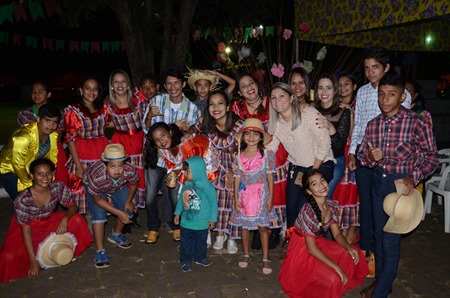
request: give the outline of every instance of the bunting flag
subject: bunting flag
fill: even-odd
[[[0,32],[0,44],[5,44],[6,46],[9,42],[9,33],[7,32]]]
[[[81,52],[85,52],[85,53],[89,52],[89,42],[87,41],[81,41],[80,46]]]
[[[28,4],[29,12],[30,10],[31,17],[33,21],[36,21],[37,18],[40,17],[44,18],[44,14],[42,6],[40,3],[32,2],[30,1]]]
[[[25,9],[25,7],[23,3],[18,3],[14,4],[13,10],[16,22],[20,21],[22,19],[25,21],[27,21],[27,15]]]
[[[13,45],[20,46],[21,46],[22,36],[17,34],[13,34]]]
[[[80,52],[80,46],[79,41],[75,41],[71,40],[69,42],[69,48],[70,52]]]
[[[111,50],[111,44],[108,42],[103,42],[102,45],[102,52],[103,52],[106,53],[104,52],[109,53]]]
[[[8,21],[11,23],[13,23],[13,8],[12,4],[8,4],[10,5],[0,5],[0,24],[7,20]]]
[[[54,14],[60,15],[62,10],[60,5],[58,4],[57,0],[45,0],[41,1],[20,1],[14,2],[10,4],[6,4],[0,5],[0,25],[5,21],[13,22],[13,15],[16,22],[23,21],[28,21],[28,16],[31,16],[31,21],[36,21],[39,17],[43,18],[50,17]],[[45,10],[46,13],[44,13],[44,8]]]
[[[56,49],[57,51],[62,50],[64,49],[65,41],[60,39],[56,40]]]
[[[26,47],[31,47],[35,49],[36,49],[37,45],[37,38],[33,36],[26,36]]]
[[[48,38],[43,38],[42,43],[43,43],[43,47],[44,51],[46,49],[53,50],[53,40]]]
[[[44,2],[44,4],[47,16],[49,17],[53,15],[54,14],[59,15],[57,16],[61,15],[62,10],[60,6],[57,2],[57,0],[48,0]],[[1,21],[0,23],[1,25]]]
[[[91,53],[98,52],[96,53],[100,53],[100,42],[96,41],[95,42],[91,42]]]
[[[266,35],[266,37],[270,36],[274,36],[274,26],[267,26],[266,29],[265,37]]]

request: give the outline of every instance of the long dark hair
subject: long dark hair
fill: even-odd
[[[265,150],[264,141],[264,135],[259,131],[253,130],[255,131],[260,135],[260,139],[258,143],[258,151],[262,154],[260,155],[264,156],[264,148]],[[245,132],[243,132],[241,136],[239,144],[241,152],[243,152],[247,147],[247,145],[244,140],[244,136]],[[252,129],[250,129],[246,131],[250,131]]]
[[[257,115],[264,115],[265,113],[265,108],[263,105],[264,97],[263,93],[263,89],[260,82],[259,81],[253,74],[247,73],[243,73],[245,74],[240,75],[237,81],[238,83],[238,88],[240,91],[240,84],[239,84],[241,79],[246,76],[250,77],[254,81],[258,88],[258,94],[261,98],[262,100],[261,104],[257,107],[256,112]],[[245,99],[241,94],[242,98],[239,101],[240,106],[241,110],[245,113],[245,109],[243,101],[245,101]]]
[[[323,79],[328,79],[332,82],[334,90],[332,101],[332,104],[330,108],[331,115],[333,116],[338,114],[340,110],[339,88],[338,81],[335,75],[334,74],[326,73],[322,73],[318,79],[315,85],[315,99],[313,102],[313,106],[320,111],[324,109],[321,105],[321,101],[319,97],[318,86],[320,80]]]
[[[207,99],[206,110],[203,117],[202,124],[202,128],[203,132],[208,133],[212,133],[217,130],[216,126],[216,122],[214,118],[210,115],[209,110],[209,106],[211,97],[217,95],[222,96],[225,101],[226,106],[230,108],[227,113],[227,117],[225,125],[225,129],[224,133],[230,133],[234,126],[235,122],[237,118],[233,113],[230,106],[231,103],[230,100],[225,92],[221,90],[218,90],[211,92]]]
[[[306,89],[305,98],[305,102],[308,104],[312,102],[312,99],[310,98],[311,82],[308,72],[302,67],[296,67],[292,69],[289,75],[289,86],[291,83],[292,77],[294,74],[298,74],[303,78],[305,85]]]
[[[357,80],[354,74],[353,74],[350,72],[346,71],[341,73],[337,76],[338,82],[339,84],[339,79],[342,78],[349,78],[352,83],[352,84],[357,86]],[[350,102],[348,103],[352,106],[356,99],[357,89],[357,88],[354,90],[352,90],[352,97]]]
[[[172,138],[170,148],[173,148],[181,144],[181,140],[183,133],[176,124],[172,123],[170,125],[164,122],[157,122],[152,125],[148,131],[146,138],[146,144],[144,152],[145,166],[146,169],[150,168],[152,169],[156,168],[157,163],[158,159],[158,149],[154,140],[152,134],[155,130],[161,128],[169,132]]]
[[[306,197],[314,212],[319,223],[319,233],[317,236],[323,235],[324,233],[322,214],[313,196],[307,192],[308,191],[310,186],[309,179],[312,175],[318,174],[322,176],[322,178],[325,178],[323,172],[318,169],[312,168],[314,167],[311,167],[307,168],[303,175],[302,180],[303,190]]]
[[[103,90],[102,86],[99,80],[94,76],[90,75],[81,79],[78,85],[77,92],[78,101],[80,105],[83,109],[88,115],[91,115],[89,108],[87,108],[83,100],[83,97],[81,92],[80,89],[83,89],[84,84],[89,80],[92,80],[96,82],[98,86],[98,95],[96,99],[94,100],[93,104],[95,111],[96,111],[100,110],[103,106],[104,102],[103,101]]]

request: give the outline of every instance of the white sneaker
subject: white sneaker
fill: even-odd
[[[213,247],[215,250],[219,250],[222,249],[224,244],[227,239],[227,235],[225,234],[222,236],[218,236],[217,235],[216,240],[213,246]]]
[[[230,254],[236,254],[238,250],[237,245],[235,240],[231,239],[230,238],[227,242],[227,252]]]

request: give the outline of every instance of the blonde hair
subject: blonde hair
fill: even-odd
[[[132,93],[131,88],[131,80],[128,74],[124,71],[119,69],[120,70],[115,70],[110,74],[109,81],[109,99],[110,103],[114,106],[115,105],[116,97],[115,91],[113,90],[112,83],[113,77],[117,74],[122,74],[125,78],[126,81],[128,85],[127,94],[127,102],[129,107],[133,112],[134,110],[134,106]]]
[[[273,85],[271,90],[280,89],[285,92],[289,94],[290,97],[294,97],[291,103],[291,131],[295,130],[299,125],[301,121],[301,117],[300,102],[295,95],[292,89],[288,84],[282,82],[278,82]],[[270,104],[269,111],[269,133],[274,134],[278,122],[279,116],[278,112],[273,109],[272,104]]]

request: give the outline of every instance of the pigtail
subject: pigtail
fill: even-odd
[[[323,221],[321,211],[318,206],[316,201],[315,200],[312,196],[308,194],[307,197],[308,201],[312,208],[315,214],[318,221],[319,231],[317,236],[320,236],[324,234]]]

